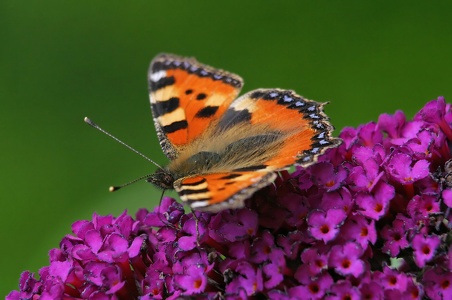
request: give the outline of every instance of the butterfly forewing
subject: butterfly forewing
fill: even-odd
[[[239,93],[243,83],[239,76],[198,63],[195,59],[179,57],[174,55],[161,54],[152,61],[148,74],[151,107],[160,143],[165,153],[170,159],[174,159],[184,147],[201,135],[210,124],[222,115]]]

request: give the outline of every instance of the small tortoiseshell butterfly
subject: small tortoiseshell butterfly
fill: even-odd
[[[237,98],[243,84],[242,79],[237,75],[199,63],[193,58],[188,58],[167,54],[160,54],[151,63],[148,74],[151,107],[158,136],[162,149],[171,162],[166,168],[159,169],[145,180],[163,189],[175,189],[179,194],[181,199],[193,209],[214,212],[226,209],[243,207],[245,199],[261,188],[272,182],[276,176],[275,172],[296,164],[303,166],[311,165],[326,149],[340,145],[341,140],[330,136],[333,129],[322,109],[324,104],[303,98],[291,90],[271,89],[260,89],[249,92]]]

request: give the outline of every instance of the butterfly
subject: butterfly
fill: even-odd
[[[237,98],[243,84],[242,78],[232,73],[199,63],[196,59],[167,54],[160,54],[151,61],[148,73],[148,78],[151,108],[159,142],[163,151],[170,161],[166,168],[159,168],[155,173],[148,176],[147,181],[162,189],[175,189],[183,202],[189,205],[192,209],[213,212],[244,206],[244,201],[256,191],[270,184],[277,177],[275,172],[286,169],[294,164],[306,167],[315,162],[326,149],[338,146],[342,140],[332,137],[333,128],[323,110],[323,104],[303,98],[291,90],[273,89],[259,89],[251,91]]]

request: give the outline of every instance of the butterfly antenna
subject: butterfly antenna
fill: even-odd
[[[140,181],[144,179],[146,179],[152,176],[152,174],[148,174],[135,179],[131,181],[121,185],[117,186],[110,186],[109,189],[110,192],[114,192],[122,188],[130,185],[136,182]]]
[[[103,129],[86,116],[83,121],[85,122],[94,128],[100,131],[119,143],[126,147],[135,153],[139,155],[161,169],[163,169],[160,165],[143,154],[125,143]],[[141,177],[131,182],[125,184],[118,187],[118,189],[120,188],[128,185],[139,180],[149,177],[151,175],[147,175],[142,177]],[[111,187],[110,190],[111,192]],[[114,188],[113,191],[115,190]]]

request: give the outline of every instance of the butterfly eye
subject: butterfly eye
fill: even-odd
[[[172,175],[163,169],[158,169],[154,174],[150,175],[146,178],[146,181],[154,185],[159,188],[160,188],[164,189],[162,190],[173,189],[174,177],[173,179]]]

